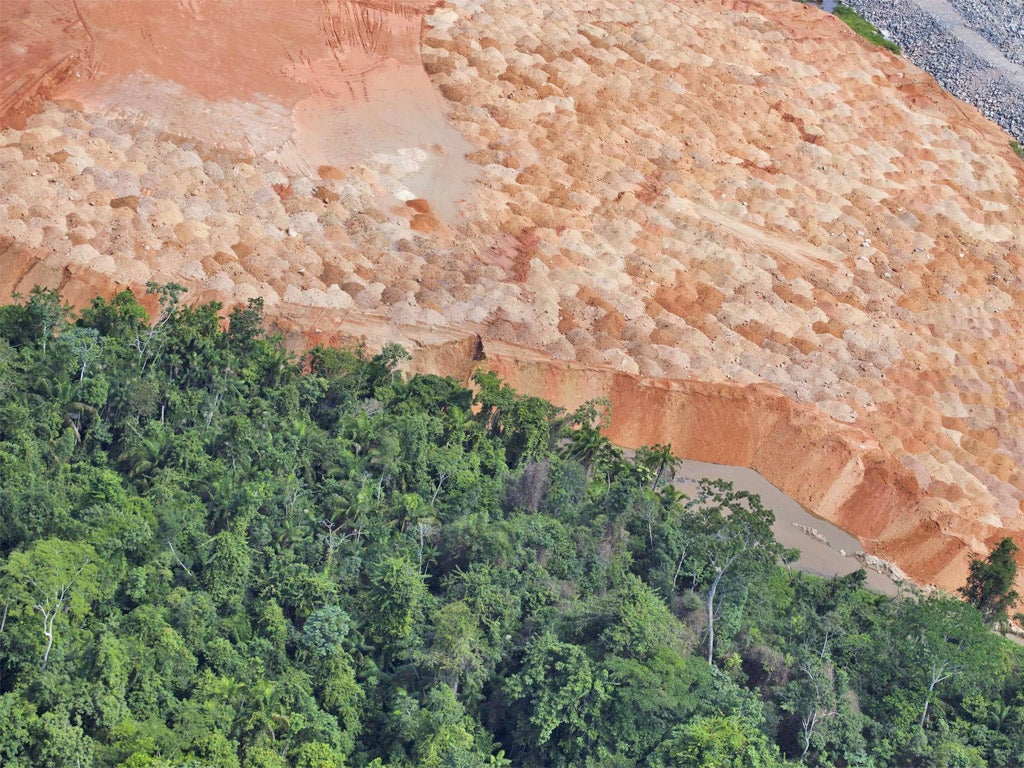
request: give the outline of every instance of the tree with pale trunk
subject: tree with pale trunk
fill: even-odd
[[[36,542],[26,550],[11,553],[4,569],[9,581],[9,586],[31,613],[39,615],[44,646],[41,668],[45,671],[55,640],[61,617],[78,618],[86,613],[91,602],[100,592],[98,556],[92,546],[83,542],[75,542],[58,539],[47,539]]]
[[[776,562],[782,553],[782,547],[774,539],[771,527],[774,521],[774,514],[763,506],[758,496],[745,491],[735,491],[728,481],[701,480],[696,496],[685,505],[694,536],[690,549],[695,582],[703,585],[707,626],[706,661],[713,666],[716,637],[716,621],[721,609],[722,587],[728,579],[739,581],[740,577]]]

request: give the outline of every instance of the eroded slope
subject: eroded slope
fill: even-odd
[[[1007,148],[1007,137],[906,62],[864,45],[834,18],[791,2],[668,3],[622,1],[505,3],[488,0],[446,4],[428,17],[421,53],[450,122],[471,145],[477,176],[467,194],[454,195],[437,146],[396,129],[387,143],[312,170],[272,148],[253,160],[231,141],[148,115],[144,120],[97,98],[108,80],[75,90],[84,112],[53,107],[30,120],[31,130],[1,134],[3,291],[60,283],[82,299],[98,288],[173,280],[189,284],[195,297],[240,301],[260,294],[283,324],[317,338],[336,333],[437,343],[479,333],[494,365],[522,386],[568,402],[604,391],[618,401],[617,433],[626,440],[671,441],[696,459],[713,442],[716,460],[755,465],[781,487],[861,536],[916,577],[957,587],[966,571],[966,556],[1010,532],[1022,542],[1024,403],[1021,335],[1024,165]],[[701,396],[646,398],[649,388],[668,391],[696,386]],[[423,360],[449,366],[476,342]],[[366,99],[345,116],[385,107]],[[234,108],[232,99],[206,94],[207,101]],[[435,215],[461,197],[459,214]],[[388,130],[385,118],[369,134]]]

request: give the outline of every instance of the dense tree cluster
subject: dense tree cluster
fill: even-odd
[[[1014,557],[1019,548],[1010,537],[1002,539],[986,559],[971,558],[967,582],[960,592],[966,599],[976,606],[988,622],[1005,625],[1010,610],[1016,606],[1019,600],[1019,595],[1014,588],[1017,567]],[[1019,615],[1016,617],[1024,623],[1024,616]]]
[[[247,767],[552,766],[1024,766],[1024,684],[1021,650],[989,631],[974,606],[946,597],[888,599],[862,589],[863,574],[828,581],[792,571],[771,533],[772,514],[754,496],[708,481],[689,499],[664,482],[672,449],[656,445],[628,460],[601,435],[601,402],[568,414],[537,398],[521,397],[491,374],[479,374],[472,391],[447,378],[398,374],[404,351],[315,348],[297,360],[263,330],[260,301],[232,312],[224,329],[217,305],[183,306],[178,285],[152,286],[161,308],[151,319],[130,292],[95,301],[76,318],[51,291],[39,291],[0,310],[0,760],[3,766]]]

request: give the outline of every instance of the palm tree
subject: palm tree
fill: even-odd
[[[615,450],[608,439],[596,428],[586,424],[571,433],[568,443],[564,449],[564,456],[577,461],[584,466],[589,477],[595,465],[608,461],[614,457]]]
[[[650,447],[644,446],[636,451],[636,462],[650,470],[654,477],[652,483],[652,489],[656,489],[666,471],[673,477],[679,460],[674,456],[671,445],[656,444]]]
[[[118,457],[118,461],[127,464],[129,478],[141,480],[146,484],[152,483],[154,473],[169,460],[173,443],[173,434],[168,430],[161,428],[155,428],[129,446]]]

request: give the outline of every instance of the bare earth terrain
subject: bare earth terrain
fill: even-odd
[[[864,43],[832,16],[788,0],[653,2],[649,0],[460,0],[435,7],[348,0],[135,2],[4,0],[0,94],[8,128],[0,133],[0,294],[58,285],[74,301],[151,281],[185,283],[192,299],[236,303],[262,295],[275,322],[299,343],[356,338],[403,341],[415,354],[417,368],[465,376],[474,365],[489,365],[518,387],[570,407],[597,395],[613,400],[612,439],[624,445],[665,442],[686,458],[748,466],[921,582],[955,589],[965,578],[969,553],[982,553],[1007,534],[1024,546],[1024,281],[1024,164],[1008,147],[1008,136],[909,63]]]

